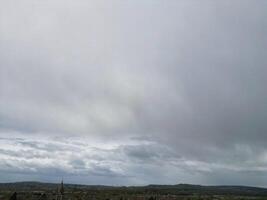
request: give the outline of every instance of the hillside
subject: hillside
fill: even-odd
[[[267,189],[265,188],[254,187],[242,186],[212,186],[192,185],[188,184],[166,185],[154,185],[140,186],[118,187],[111,186],[93,185],[86,185],[64,184],[66,191],[76,190],[91,191],[99,191],[104,190],[102,191],[116,192],[120,193],[120,192],[132,194],[159,194],[182,195],[190,195],[194,194],[213,195],[231,195],[254,196],[267,196]],[[53,183],[29,182],[19,182],[15,183],[0,183],[0,190],[3,191],[55,191],[58,185]]]

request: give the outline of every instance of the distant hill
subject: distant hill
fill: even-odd
[[[212,186],[192,185],[188,184],[166,185],[157,185],[137,186],[133,186],[125,187],[127,186],[119,187],[112,186],[92,185],[84,185],[68,184],[64,184],[66,191],[71,190],[88,190],[86,191],[95,190],[99,191],[103,190],[107,190],[121,192],[121,191],[129,193],[152,194],[159,194],[182,195],[203,194],[210,195],[229,195],[252,196],[267,196],[267,189],[265,188],[254,187],[242,186]],[[18,182],[16,183],[0,183],[0,191],[56,191],[58,184],[51,183],[31,182]]]

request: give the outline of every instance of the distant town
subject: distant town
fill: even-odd
[[[252,200],[267,200],[267,189],[263,188],[240,186],[207,186],[183,184],[173,185],[157,185],[121,187],[92,185],[84,185],[64,184],[63,180],[58,184],[49,183],[29,182],[7,183],[0,183],[0,199],[3,200]]]

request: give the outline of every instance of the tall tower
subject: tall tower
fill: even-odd
[[[58,192],[56,198],[56,200],[64,200],[64,189],[63,178],[60,185],[58,188]]]
[[[62,179],[59,190],[59,193],[62,195],[64,195],[64,190],[63,179]]]

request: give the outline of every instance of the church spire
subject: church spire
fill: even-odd
[[[63,177],[61,183],[58,188],[58,193],[56,197],[56,200],[64,200],[64,190]]]
[[[62,179],[59,190],[60,195],[64,195],[64,188],[63,179]]]

